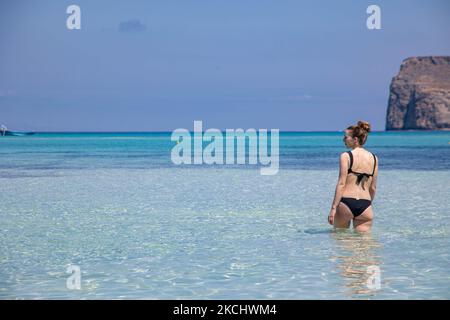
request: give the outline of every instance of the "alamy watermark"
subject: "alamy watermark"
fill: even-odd
[[[71,274],[67,279],[66,281],[66,285],[67,289],[72,290],[81,290],[81,270],[79,266],[75,265],[69,265],[66,270],[66,273]]]
[[[379,266],[375,265],[372,265],[367,267],[367,271],[366,272],[370,275],[367,280],[366,285],[368,289],[373,290],[380,290],[381,288],[381,271]]]
[[[377,5],[369,5],[366,10],[366,13],[371,15],[367,18],[366,23],[366,25],[369,30],[380,30],[381,28],[381,10],[379,6]]]
[[[71,14],[67,17],[66,21],[66,25],[67,29],[72,30],[80,30],[81,28],[81,10],[79,6],[77,5],[71,5],[67,7],[66,12],[67,14]]]
[[[72,30],[81,30],[81,7],[75,4],[67,6],[66,13],[70,15],[66,18],[66,25],[67,29]],[[381,30],[381,8],[377,5],[369,5],[366,10],[366,14],[370,14],[366,21],[366,25],[369,30]]]
[[[279,129],[270,129],[270,138],[267,129],[248,129],[244,131],[243,129],[226,129],[224,134],[218,129],[209,129],[203,132],[203,126],[202,121],[194,121],[194,129],[193,138],[189,130],[180,128],[173,131],[171,137],[171,141],[175,141],[176,145],[172,148],[171,155],[172,162],[177,165],[184,164],[216,164],[220,165],[239,164],[246,164],[248,158],[248,164],[253,165],[259,164],[266,167],[259,168],[261,175],[274,175],[278,173],[279,167]],[[203,142],[209,143],[204,147]],[[248,149],[248,157],[245,155]]]

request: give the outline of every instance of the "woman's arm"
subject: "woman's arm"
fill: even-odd
[[[348,172],[349,164],[349,157],[346,153],[342,153],[340,156],[339,175],[338,181],[335,190],[335,194],[329,216],[328,217],[329,223],[332,225],[334,222],[334,216],[336,212],[337,207],[339,204],[341,200],[345,186],[346,181]]]
[[[379,162],[377,157],[375,155],[376,159],[376,165],[373,177],[372,176],[372,181],[370,186],[369,191],[371,198],[372,202],[374,200],[376,192],[377,177],[378,173],[378,164]]]

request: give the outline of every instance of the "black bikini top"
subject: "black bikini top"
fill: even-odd
[[[356,185],[357,183],[358,185],[362,182],[363,178],[365,182],[366,181],[371,177],[373,176],[375,171],[376,165],[376,158],[374,154],[372,152],[372,154],[374,158],[374,165],[372,174],[363,173],[355,172],[352,170],[353,160],[353,155],[351,151],[347,151],[348,155],[349,153],[350,161],[350,166],[348,170],[348,174],[352,173],[356,175],[357,177]],[[364,190],[364,182],[362,185]]]

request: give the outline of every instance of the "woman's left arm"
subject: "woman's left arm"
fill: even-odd
[[[329,223],[333,226],[334,220],[334,216],[336,212],[337,207],[339,204],[341,200],[345,186],[346,181],[348,172],[349,162],[349,157],[346,153],[342,153],[340,156],[340,163],[339,168],[340,168],[339,172],[339,176],[335,191],[335,194],[330,212],[328,218]]]

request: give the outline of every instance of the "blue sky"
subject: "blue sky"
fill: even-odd
[[[202,120],[205,128],[278,128],[282,130],[304,131],[313,130],[321,131],[340,130],[359,119],[369,120],[375,130],[384,130],[390,81],[396,74],[403,59],[416,55],[450,55],[450,3],[446,1],[267,1],[263,0],[237,1],[204,0],[180,1],[2,1],[0,5],[0,123],[16,130],[55,131],[171,131],[177,128],[192,128],[194,120]],[[66,7],[75,3],[81,7],[81,30],[67,30],[66,25]],[[381,30],[367,30],[366,25],[366,7],[374,3],[381,7]]]

